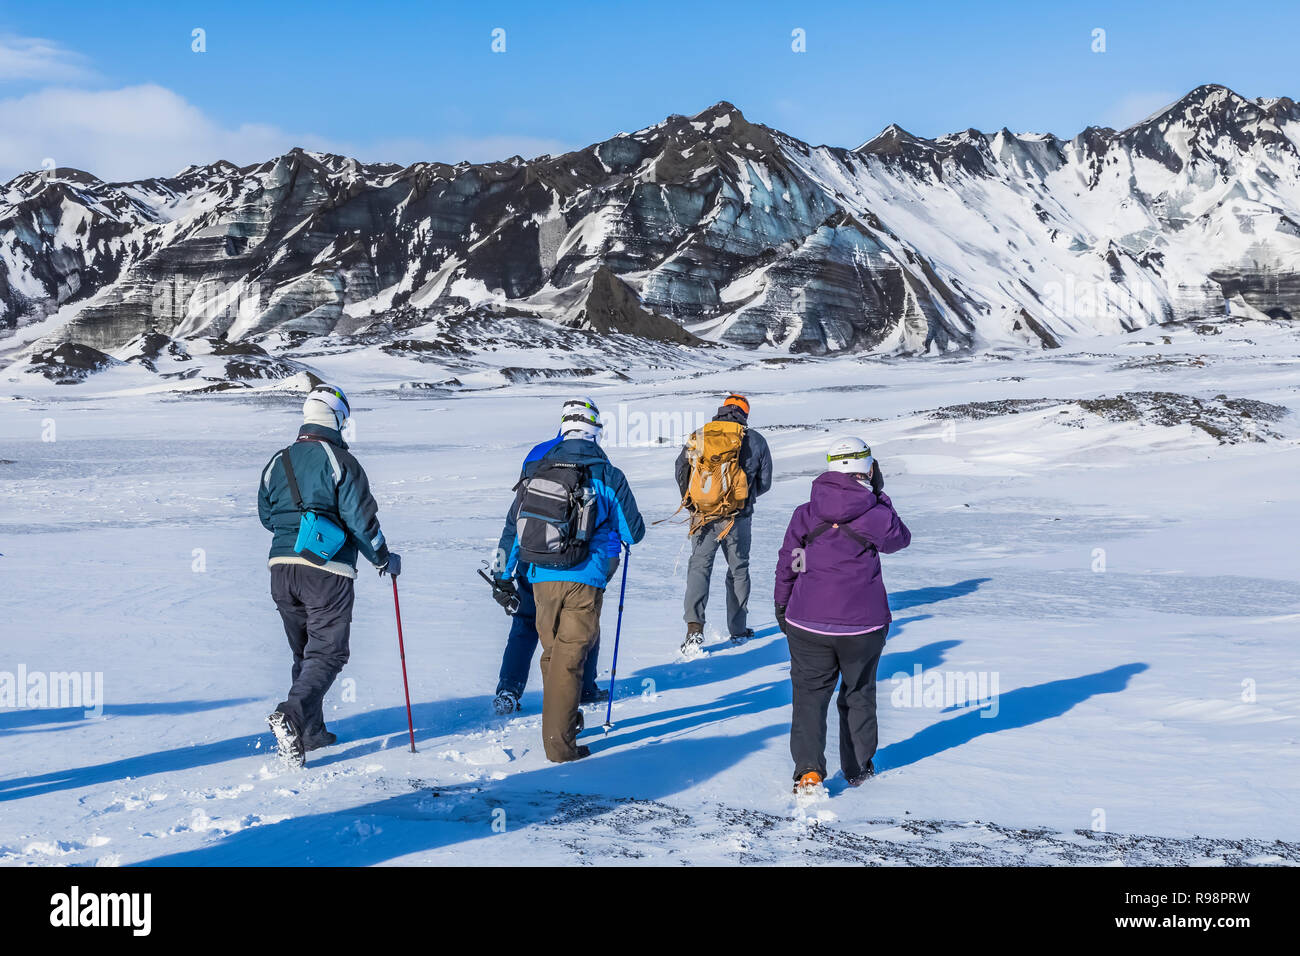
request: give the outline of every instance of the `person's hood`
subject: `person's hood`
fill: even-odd
[[[599,445],[592,440],[571,438],[561,440],[546,453],[545,458],[585,465],[607,462],[608,458]]]
[[[343,449],[347,449],[348,447],[342,436],[341,432],[336,428],[330,428],[320,425],[308,423],[301,426],[298,433],[298,437],[325,440]]]
[[[717,421],[732,422],[747,426],[747,415],[742,408],[736,405],[724,405],[719,407],[712,421]]]
[[[878,500],[874,492],[849,474],[838,472],[826,472],[814,479],[810,497],[810,504],[813,515],[821,521],[839,523],[851,521],[859,517],[877,504]]]

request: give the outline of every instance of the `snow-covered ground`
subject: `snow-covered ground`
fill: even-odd
[[[655,525],[631,557],[613,731],[602,735],[603,709],[587,713],[590,760],[550,766],[540,749],[540,678],[535,669],[520,717],[496,718],[489,708],[508,622],[474,572],[494,544],[522,454],[553,432],[558,405],[576,386],[548,382],[445,393],[400,391],[354,355],[318,356],[312,366],[353,393],[356,452],[371,476],[387,535],[405,559],[400,585],[418,752],[409,754],[390,585],[364,569],[358,581],[351,661],[327,701],[327,718],[341,741],[295,772],[278,765],[263,718],[288,688],[289,654],[268,592],[267,537],[254,515],[259,468],[297,430],[300,398],[285,393],[205,395],[113,394],[113,369],[80,386],[52,386],[29,376],[0,386],[0,672],[103,674],[102,716],[84,717],[83,707],[0,708],[0,862],[11,864],[199,864],[924,862],[1300,863],[1300,443],[1300,335],[1278,322],[1147,330],[1058,351],[935,359],[846,358],[764,363],[730,352],[684,374],[661,368],[587,389],[633,439],[651,414],[709,414],[727,389],[745,390],[773,449],[778,477],[755,517],[751,613],[758,637],[734,648],[714,628],[702,660],[679,661],[685,533],[677,523]],[[896,619],[880,669],[881,772],[859,791],[833,777],[827,799],[801,808],[790,797],[788,654],[771,613],[771,575],[782,532],[832,438],[850,432],[871,442],[914,545],[884,561]],[[1136,390],[1254,399],[1291,408],[1282,421],[1252,426],[1263,440],[1223,444],[1196,425],[1114,420],[1070,402]],[[672,443],[609,446],[649,521],[675,510]],[[919,675],[920,688],[964,674],[997,682],[990,705],[932,700],[892,675]],[[600,673],[609,676],[616,601],[607,600]],[[927,412],[965,403],[1057,399],[933,416]],[[721,571],[710,608],[722,618]]]

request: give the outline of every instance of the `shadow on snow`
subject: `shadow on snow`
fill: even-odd
[[[258,748],[271,742],[268,731],[130,757],[103,763],[0,781],[0,802],[149,775],[182,771],[250,756],[271,756],[271,750]],[[734,679],[749,670],[789,661],[783,638],[759,643],[759,638],[779,634],[774,623],[757,630],[755,639],[735,653],[710,653],[702,661],[669,663],[640,670],[619,682],[639,695],[651,680],[656,691],[683,689]],[[621,734],[611,744],[621,741],[629,743],[668,733],[682,733],[715,720],[789,704],[789,685],[783,681],[733,693],[697,707],[639,717],[626,723],[639,725],[672,719],[671,730],[648,728],[629,740]],[[398,706],[357,713],[332,722],[329,727],[341,737],[359,742],[311,761],[311,767],[318,768],[386,750],[403,731],[404,707]],[[412,710],[417,742],[480,729],[494,721],[487,717],[490,694],[414,704]],[[925,588],[902,592],[892,602],[897,610],[971,593],[988,578],[967,580],[947,587]],[[960,642],[940,641],[902,655],[884,654],[881,666],[897,670],[938,666],[945,651]],[[243,700],[126,705],[107,711],[125,716],[152,713],[184,713],[250,702]],[[931,616],[919,615],[894,621],[889,640],[894,642],[908,624]],[[48,722],[51,712],[26,711],[6,716],[17,724],[23,714],[42,714]],[[61,719],[68,719],[82,711],[71,711]]]

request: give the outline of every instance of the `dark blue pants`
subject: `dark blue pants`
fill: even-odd
[[[281,617],[293,658],[291,673],[292,687],[279,709],[291,716],[308,746],[326,732],[323,714],[323,699],[349,658],[349,639],[354,597],[354,580],[318,568],[292,564],[271,566],[271,593]]]
[[[496,694],[509,690],[520,697],[524,692],[532,665],[532,660],[539,643],[539,637],[536,625],[536,607],[532,585],[525,579],[519,576],[515,581],[520,600],[519,612],[514,616],[503,656]],[[599,634],[597,640],[589,653],[585,663],[582,693],[584,699],[594,696],[597,689],[596,676],[599,648]]]

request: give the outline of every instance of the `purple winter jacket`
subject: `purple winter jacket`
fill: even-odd
[[[776,572],[775,604],[786,605],[786,621],[808,631],[833,634],[860,634],[889,624],[891,616],[877,552],[889,554],[907,547],[912,537],[884,493],[877,494],[846,473],[827,472],[814,479],[809,502],[795,509],[787,529]],[[834,526],[811,540],[799,560],[803,538],[824,522],[846,525],[876,547],[865,551],[860,543]]]

